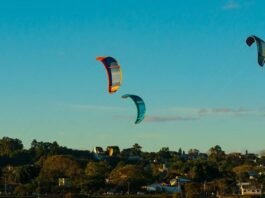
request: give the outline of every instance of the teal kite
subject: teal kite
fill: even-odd
[[[265,62],[265,42],[261,39],[256,36],[252,35],[253,36],[249,36],[246,41],[247,45],[250,46],[256,41],[258,54],[258,63],[262,68]]]
[[[145,104],[142,98],[136,95],[128,94],[126,94],[121,97],[125,99],[129,97],[130,98],[133,100],[137,108],[137,117],[135,123],[136,124],[138,124],[144,119],[146,110]]]

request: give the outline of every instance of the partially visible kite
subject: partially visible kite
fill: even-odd
[[[258,54],[258,62],[261,67],[264,65],[265,61],[265,42],[261,39],[253,35],[251,36],[249,36],[246,41],[247,45],[250,46],[256,41]]]
[[[138,96],[129,94],[126,94],[121,97],[125,99],[129,97],[130,98],[133,100],[137,108],[137,117],[135,123],[136,124],[138,124],[144,119],[146,110],[145,104],[142,98]]]
[[[102,62],[104,65],[107,72],[108,78],[108,89],[109,93],[113,93],[117,91],[121,85],[122,78],[122,74],[120,66],[117,61],[113,57],[109,57],[110,56],[106,57],[97,57],[96,59]]]

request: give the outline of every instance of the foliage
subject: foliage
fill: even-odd
[[[12,153],[16,151],[22,150],[23,149],[23,145],[21,140],[17,139],[13,139],[8,137],[2,137],[4,138],[0,139],[0,156],[6,155],[10,155]]]
[[[76,150],[61,146],[56,142],[45,142],[33,140],[29,149],[24,149],[22,142],[18,139],[3,137],[0,141],[0,182],[2,186],[6,183],[7,191],[20,195],[28,195],[34,193],[83,192],[88,192],[92,194],[102,193],[108,191],[114,192],[117,191],[125,193],[129,188],[131,192],[142,191],[142,187],[154,183],[161,183],[168,184],[172,179],[179,178],[187,178],[192,181],[182,185],[186,197],[196,197],[203,196],[212,192],[221,194],[234,193],[238,190],[237,182],[249,182],[261,184],[265,186],[265,161],[264,152],[260,152],[263,156],[259,157],[255,154],[247,152],[243,154],[241,153],[232,153],[226,154],[219,145],[214,146],[209,149],[208,153],[201,153],[198,149],[194,148],[190,149],[186,152],[180,148],[178,151],[170,151],[168,147],[163,147],[157,152],[144,152],[139,144],[135,143],[132,147],[121,150],[117,149],[116,155],[105,155],[101,160],[95,159],[89,150]],[[61,188],[58,184],[59,178],[64,178],[69,180],[68,184]]]
[[[122,186],[126,186],[129,182],[131,185],[135,185],[139,186],[143,185],[147,182],[148,178],[148,173],[146,172],[140,167],[136,165],[132,165],[128,164],[130,165],[120,166],[118,167],[112,170],[112,171],[110,174],[109,179],[110,183],[115,185]]]

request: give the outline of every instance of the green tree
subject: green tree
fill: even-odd
[[[39,167],[34,165],[25,165],[21,166],[15,167],[15,173],[16,181],[19,183],[24,184],[29,183],[38,176],[39,172]]]
[[[208,152],[209,160],[217,162],[219,162],[225,159],[225,153],[219,145],[217,145],[215,146],[210,148]]]
[[[168,147],[163,147],[159,150],[158,155],[160,160],[164,161],[168,161],[170,158],[171,157],[170,152]]]
[[[126,188],[129,183],[131,187],[138,188],[148,182],[150,178],[150,175],[145,171],[144,171],[142,167],[135,165],[124,165],[126,166],[121,166],[116,168],[112,170],[109,176],[109,182],[114,185],[117,186],[124,187]]]
[[[110,172],[111,168],[108,164],[108,163],[104,161],[99,161],[101,162],[89,162],[87,165],[85,170],[86,176],[93,178],[102,178],[106,179],[105,178]]]
[[[104,186],[105,184],[106,179],[109,174],[111,170],[111,168],[108,164],[108,163],[104,161],[99,161],[101,162],[89,162],[86,167],[85,171],[86,179],[84,183],[88,188],[93,188],[93,190],[99,189],[99,188]]]
[[[188,154],[189,155],[191,159],[195,159],[199,156],[199,152],[200,153],[198,149],[189,149]]]
[[[199,195],[201,195],[203,191],[203,187],[202,184],[196,183],[186,183],[184,186],[185,195],[187,195],[184,197],[188,198],[199,197]]]
[[[73,178],[77,176],[80,176],[81,172],[81,167],[80,169],[79,165],[72,157],[68,156],[59,155],[56,155],[48,157],[44,162],[41,170],[40,175],[42,178],[51,179],[57,179],[61,177],[64,177]]]
[[[240,181],[246,181],[249,177],[248,172],[251,171],[255,170],[255,166],[246,164],[242,164],[244,165],[240,165],[233,168],[232,170],[236,175],[237,179]]]
[[[237,190],[238,186],[236,186],[236,180],[234,178],[228,177],[230,178],[221,178],[215,181],[218,192],[218,193],[222,195],[223,194],[233,194],[236,188]]]
[[[60,190],[58,187],[58,179],[61,178],[68,178],[70,181],[72,190],[76,190],[80,189],[82,182],[82,170],[79,165],[78,162],[71,157],[70,156],[58,155],[48,157],[45,161],[44,159],[43,165],[41,169],[39,177],[39,181],[41,185],[42,190],[53,192]],[[60,189],[63,190],[65,189]]]
[[[213,163],[209,163],[208,161],[192,161],[190,164],[191,168],[189,172],[189,175],[193,180],[202,182],[205,181],[210,181],[212,180],[220,177],[220,173],[217,166]]]
[[[137,143],[135,143],[132,147],[132,154],[135,155],[140,155],[141,153],[141,151],[142,147]]]
[[[16,151],[22,150],[23,149],[23,145],[21,141],[22,140],[17,139],[13,139],[8,137],[2,137],[4,138],[0,139],[0,156],[3,155],[9,155]]]
[[[34,139],[31,144],[31,151],[33,151],[35,156],[35,158],[36,160],[43,156],[50,155],[54,155],[59,154],[59,150],[60,148],[57,142],[55,140],[53,143],[45,142],[38,142]]]

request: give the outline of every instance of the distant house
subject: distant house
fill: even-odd
[[[257,178],[258,177],[258,173],[255,171],[248,171],[249,179],[253,179],[252,180]]]
[[[184,184],[188,182],[191,182],[191,180],[187,178],[181,178],[177,176],[176,177],[176,178],[170,180],[170,184],[171,186],[175,186]]]
[[[262,186],[258,186],[250,183],[245,182],[247,183],[241,183],[239,184],[240,188],[241,195],[261,195],[262,193]]]
[[[166,164],[162,164],[162,168],[157,169],[160,171],[158,172],[168,172],[168,167],[167,169]]]
[[[95,153],[99,154],[104,153],[104,151],[102,147],[94,147],[93,149],[93,153]]]
[[[120,154],[120,150],[118,146],[108,146],[106,150],[108,156],[111,157],[118,156],[116,155]]]
[[[103,151],[102,147],[94,147],[92,151],[93,155],[94,158],[98,160],[102,160],[105,159],[106,155],[104,149]]]
[[[153,184],[146,186],[142,187],[148,191],[146,192],[162,193],[162,192],[171,194],[176,193],[181,193],[181,189],[180,186],[175,186],[165,185],[157,183]]]
[[[147,186],[141,187],[147,190],[149,192],[167,193],[171,194],[176,193],[182,193],[182,186],[183,184],[191,181],[192,180],[185,178],[181,178],[177,177],[173,179],[171,179],[169,184],[165,183],[155,183]]]
[[[71,186],[71,182],[69,178],[60,178],[59,177],[58,182],[59,187],[70,187]]]

